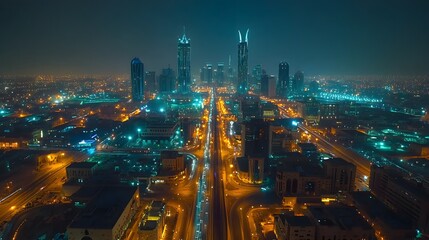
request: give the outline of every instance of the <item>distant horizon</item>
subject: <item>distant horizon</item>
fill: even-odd
[[[122,74],[129,71],[131,58],[138,56],[145,65],[145,69],[158,72],[169,65],[177,72],[177,41],[186,26],[186,34],[191,40],[191,71],[194,76],[204,64],[222,62],[227,65],[230,54],[233,68],[237,69],[237,45],[239,40],[238,31],[249,29],[249,74],[255,65],[261,64],[268,74],[278,75],[278,64],[282,61],[289,62],[291,74],[300,69],[308,75],[428,75],[429,49],[429,14],[429,1],[419,0],[405,1],[361,1],[299,2],[276,0],[265,3],[256,0],[182,1],[167,0],[161,4],[157,2],[98,0],[89,2],[84,0],[60,1],[48,0],[43,4],[28,0],[5,0],[0,3],[0,27],[3,33],[0,39],[0,75],[13,75]]]

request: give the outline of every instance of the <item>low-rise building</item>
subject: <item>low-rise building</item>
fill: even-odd
[[[380,239],[389,240],[411,240],[415,239],[416,232],[410,221],[405,219],[401,216],[395,213],[368,191],[361,191],[359,192],[354,192],[351,194],[354,204],[358,210],[361,215],[372,225],[375,231],[376,236]]]
[[[162,151],[161,154],[161,161],[162,167],[163,169],[167,169],[173,171],[184,171],[185,167],[185,156],[177,151]]]
[[[326,176],[330,179],[331,183],[330,184],[330,192],[328,193],[335,194],[339,192],[339,191],[344,192],[350,192],[354,190],[354,186],[356,173],[356,166],[348,162],[341,158],[335,158],[331,159],[324,160],[323,166],[325,171]]]
[[[316,229],[315,224],[311,222],[307,216],[292,216],[284,214],[278,214],[280,215],[275,215],[274,220],[274,232],[278,240],[314,240],[316,235]]]
[[[74,181],[80,183],[84,183],[85,181],[93,176],[97,163],[95,162],[73,162],[67,167],[66,168],[67,181]]]
[[[113,187],[104,187],[89,203],[89,204],[80,211],[67,228],[68,240],[93,240],[114,240],[121,239],[138,209],[140,200],[139,199],[138,189],[136,187],[120,186]]]
[[[277,169],[276,180],[276,184],[275,191],[277,196],[281,197],[288,196],[319,195],[329,193],[330,185],[330,181],[323,172],[323,169],[319,165],[313,164],[307,161],[296,161],[293,160],[289,161],[284,161],[282,165]]]
[[[316,240],[332,240],[336,239],[347,240],[376,240],[374,231],[370,225],[359,215],[355,208],[346,206],[310,206],[308,209],[308,216],[316,226]]]

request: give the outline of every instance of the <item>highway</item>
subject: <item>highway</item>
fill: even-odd
[[[357,153],[337,143],[332,142],[327,139],[303,124],[299,124],[298,127],[300,130],[309,134],[312,136],[312,140],[319,148],[323,148],[327,152],[332,154],[336,157],[342,158],[356,166],[356,177],[355,182],[356,188],[360,190],[364,190],[368,188],[368,184],[360,181],[366,177],[364,176],[369,177],[370,173],[371,162]],[[275,104],[283,111],[285,116],[288,117],[286,109],[273,101],[274,105]]]
[[[66,176],[65,168],[70,164],[71,157],[69,161],[65,161],[58,163],[49,168],[41,171],[45,171],[37,175],[33,181],[31,181],[26,185],[22,186],[20,191],[6,199],[0,203],[0,218],[2,221],[11,219],[14,215],[23,209],[26,204],[32,202],[38,197],[42,196],[49,191],[51,187],[60,183],[62,178]],[[82,155],[70,153],[69,151],[68,155],[74,155],[74,161],[82,161],[85,157]],[[4,238],[9,234],[6,230]],[[8,225],[9,231],[12,226]]]
[[[209,239],[227,239],[227,224],[224,194],[224,189],[222,169],[222,162],[220,146],[220,141],[217,117],[218,113],[216,104],[215,103],[212,116],[213,128],[213,141],[211,159],[211,165],[212,171],[210,171],[213,186],[211,195],[212,203],[210,214],[211,218],[210,227],[211,225],[212,232]]]

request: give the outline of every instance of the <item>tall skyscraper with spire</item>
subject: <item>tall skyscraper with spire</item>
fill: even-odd
[[[244,40],[243,41],[241,33],[242,32],[238,31],[239,35],[238,52],[238,66],[237,73],[238,71],[237,82],[237,92],[240,94],[246,94],[248,89],[247,83],[248,73],[248,36],[249,28],[246,32]]]
[[[282,98],[286,98],[289,97],[292,92],[292,81],[290,81],[289,72],[289,64],[286,62],[282,62],[279,64],[278,83],[277,87],[278,91],[278,97]]]
[[[131,62],[131,92],[132,100],[136,102],[141,101],[143,100],[144,94],[144,66],[142,62],[141,62],[139,58],[133,58]]]
[[[190,88],[191,80],[190,60],[191,52],[190,39],[186,37],[185,32],[185,30],[182,37],[178,39],[178,91],[184,93],[184,92],[188,92],[192,89]]]

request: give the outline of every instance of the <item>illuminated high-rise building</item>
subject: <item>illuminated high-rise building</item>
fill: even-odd
[[[191,77],[190,62],[191,52],[190,39],[186,37],[185,33],[184,32],[182,37],[178,39],[178,56],[177,54],[178,60],[178,88],[179,92],[188,92],[192,89],[190,87],[191,81]]]
[[[212,84],[213,80],[213,68],[212,64],[208,63],[208,65],[207,63],[204,69],[205,73],[204,74],[204,79],[207,83],[208,84]]]
[[[223,85],[225,80],[224,63],[218,63],[217,66],[216,77],[216,81],[218,86],[222,86]]]
[[[173,70],[169,67],[167,68],[162,70],[161,74],[159,75],[159,79],[158,83],[159,87],[159,92],[168,93],[175,91],[175,74]]]
[[[295,95],[299,95],[303,93],[304,91],[304,73],[301,71],[297,71],[294,75],[292,87],[294,94]]]
[[[279,65],[278,83],[277,86],[278,93],[278,97],[282,98],[286,98],[289,97],[290,94],[292,89],[292,81],[290,81],[289,74],[289,64],[286,62],[281,62]]]
[[[259,89],[260,91],[261,85],[262,69],[262,65],[259,64],[255,66],[252,71],[251,82],[250,84],[256,89]]]
[[[145,73],[145,77],[146,95],[149,95],[154,93],[158,90],[156,78],[156,74],[155,71],[148,71]]]
[[[242,32],[238,31],[239,35],[238,52],[238,71],[237,88],[237,92],[240,94],[246,94],[248,89],[247,83],[248,79],[248,34],[249,30],[247,30],[243,41],[241,33]]]
[[[133,58],[131,62],[131,92],[132,100],[138,102],[138,101],[142,101],[144,96],[144,66],[142,62],[141,62],[139,58]]]

